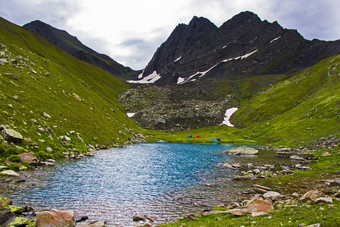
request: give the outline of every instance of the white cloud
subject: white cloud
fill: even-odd
[[[11,21],[20,25],[38,19],[58,28],[66,30],[71,34],[76,36],[86,45],[99,52],[107,54],[116,60],[135,69],[144,68],[158,47],[169,35],[178,23],[188,23],[193,16],[202,16],[209,19],[218,26],[240,12],[248,10],[257,13],[262,20],[266,19],[271,22],[276,20],[284,27],[296,29],[308,39],[316,38],[329,40],[340,39],[340,15],[337,11],[340,7],[338,0],[316,0],[312,1],[306,0],[239,0],[235,1],[225,0],[131,0],[120,1],[106,0],[12,0],[0,0],[0,15]]]

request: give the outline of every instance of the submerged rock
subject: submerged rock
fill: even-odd
[[[258,150],[257,149],[245,146],[238,146],[240,147],[235,147],[227,151],[225,151],[226,154],[243,155],[254,155],[258,153]]]

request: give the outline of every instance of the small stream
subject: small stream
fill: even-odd
[[[176,221],[187,214],[195,213],[231,200],[238,196],[238,192],[250,188],[252,181],[232,181],[233,177],[237,175],[237,171],[220,168],[224,162],[268,163],[279,162],[271,153],[261,153],[252,157],[233,156],[221,154],[222,151],[228,150],[235,145],[218,145],[214,144],[208,145],[160,143],[146,143],[115,149],[100,151],[93,157],[77,160],[70,160],[58,162],[56,167],[45,168],[42,172],[33,171],[32,178],[39,181],[40,186],[27,189],[7,192],[7,196],[11,198],[15,204],[32,206],[37,209],[69,209],[75,211],[77,217],[87,215],[90,221],[106,221],[108,226],[133,226],[137,223],[132,222],[132,217],[136,212],[156,217],[156,224]]]

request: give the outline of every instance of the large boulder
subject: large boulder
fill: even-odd
[[[25,153],[19,154],[20,157],[22,162],[26,162],[30,164],[33,163],[37,163],[38,161],[37,157],[31,152],[27,152],[29,153]]]
[[[237,147],[234,147],[231,149],[227,151],[225,151],[226,154],[243,155],[254,155],[258,153],[258,150],[257,149],[245,146],[241,146]]]
[[[319,198],[323,196],[323,193],[317,190],[311,190],[307,192],[300,198],[301,203],[302,202],[305,202],[309,200],[314,202]]]
[[[22,135],[18,132],[12,129],[3,128],[1,132],[5,140],[6,140],[10,142],[16,143],[20,143],[23,139]]]
[[[252,216],[258,216],[266,214],[272,210],[274,209],[272,203],[268,201],[258,199],[254,199],[256,200],[251,201],[246,208],[245,212],[248,213],[252,214]]]
[[[73,211],[67,210],[61,211],[63,210],[51,210],[53,211],[38,212],[36,218],[38,227],[48,227],[52,226],[61,227],[72,227],[76,226],[75,223],[75,216]]]

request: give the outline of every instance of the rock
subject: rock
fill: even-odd
[[[323,193],[317,190],[311,190],[309,191],[302,196],[299,200],[302,202],[306,202],[306,201],[310,200],[314,202],[315,202],[317,198],[321,197],[323,194]]]
[[[29,153],[25,153],[19,154],[20,157],[22,162],[25,162],[30,164],[33,163],[37,163],[38,161],[37,157],[31,152],[27,152]]]
[[[28,212],[28,211],[32,210],[32,208],[27,206],[23,207],[13,206],[15,205],[9,205],[8,207],[12,213],[17,214],[15,215],[20,215],[24,212]]]
[[[45,112],[43,112],[43,116],[46,118],[50,119],[52,117],[50,115]]]
[[[290,155],[290,159],[302,161],[305,161],[305,159],[300,156],[296,155],[292,155],[291,157]]]
[[[333,155],[328,152],[326,152],[321,155],[324,157],[331,156]]]
[[[64,140],[69,142],[70,140],[71,142],[71,138],[67,136],[64,136]]]
[[[235,216],[242,216],[244,212],[242,211],[244,210],[238,209],[234,209],[230,210],[227,212]]]
[[[3,208],[8,206],[11,205],[12,205],[12,201],[9,199],[5,197],[0,195],[0,208],[3,207]]]
[[[259,151],[254,148],[249,147],[245,146],[238,146],[240,147],[235,147],[227,151],[224,152],[227,154],[244,155],[254,155],[258,153],[258,152]]]
[[[253,185],[255,191],[259,193],[265,193],[269,191],[273,191],[272,190],[271,188],[256,184]]]
[[[186,220],[199,220],[194,214],[190,214],[186,216]]]
[[[0,172],[1,175],[4,175],[14,177],[18,177],[21,175],[16,172],[12,170],[3,170],[5,171]]]
[[[8,227],[18,227],[23,226],[21,227],[28,226],[36,226],[32,223],[35,223],[31,220],[23,217],[17,217],[6,226]]]
[[[79,227],[104,227],[105,226],[105,222],[103,221],[97,221],[90,224],[86,225],[82,225]]]
[[[317,203],[333,203],[333,201],[331,197],[321,197],[319,198],[318,198],[314,201]]]
[[[234,170],[238,168],[233,167],[232,165],[228,163],[224,163],[223,166],[225,168]]]
[[[246,208],[245,212],[252,214],[254,213],[263,212],[267,213],[272,210],[274,209],[272,203],[264,200],[256,199],[249,203],[249,204]]]
[[[38,132],[40,133],[44,133],[46,131],[44,129],[40,127],[41,128],[37,128]]]
[[[291,195],[296,198],[299,197],[299,194],[295,192]]]
[[[326,181],[325,181],[328,186],[340,186],[340,180],[328,180]]]
[[[50,147],[47,147],[46,150],[47,153],[50,153],[54,150]]]
[[[5,140],[10,141],[8,142],[18,143],[22,142],[23,138],[21,134],[18,132],[12,129],[9,129],[5,128],[1,131],[3,136]]]
[[[277,200],[283,197],[282,196],[280,193],[273,191],[269,191],[265,193],[264,192],[263,196],[265,199],[272,200],[272,201]]]
[[[144,221],[145,223],[146,219],[146,216],[145,215],[136,213],[133,217],[133,221],[138,221],[136,222],[140,221]]]
[[[37,226],[40,227],[59,226],[63,226],[74,227],[75,225],[75,219],[74,212],[69,210],[53,210],[51,211],[40,212],[36,214]]]
[[[314,224],[306,226],[307,227],[318,227],[322,226],[318,223],[317,223],[315,224]]]
[[[88,216],[84,216],[80,217],[80,218],[75,221],[77,222],[82,222],[87,220],[88,218]]]
[[[7,226],[3,224],[5,223],[11,219],[14,215],[11,211],[10,213],[10,210],[6,208],[1,208],[1,205],[0,208],[0,226]]]

